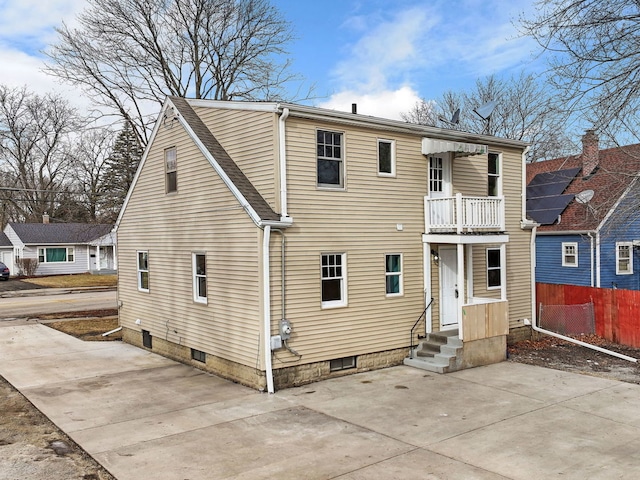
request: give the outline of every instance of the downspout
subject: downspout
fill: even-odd
[[[596,240],[595,244],[596,244],[595,250],[596,262],[596,287],[601,288],[601,267],[600,262],[601,264],[600,253],[600,236],[599,231],[596,231]]]
[[[536,248],[535,244],[536,232],[537,227],[535,225],[532,230],[531,243],[531,273],[532,295],[532,318],[533,316],[532,326],[533,330],[551,336],[591,349],[623,359],[632,362],[637,363],[638,359],[590,344],[538,327],[537,322],[538,320],[536,304],[535,269],[535,252]]]
[[[274,393],[273,374],[272,368],[271,347],[271,314],[270,309],[271,305],[270,294],[270,257],[269,252],[270,242],[271,226],[265,225],[263,231],[263,305],[264,310],[263,329],[263,343],[265,367],[265,372],[267,383],[267,389],[268,393]]]
[[[590,282],[590,286],[593,287],[595,286],[595,274],[594,270],[595,266],[595,244],[594,246],[595,240],[593,232],[588,232],[587,235],[590,240],[590,275],[591,277]]]
[[[286,156],[286,145],[285,124],[290,112],[288,108],[283,108],[282,113],[279,119],[279,127],[278,131],[279,137],[279,156],[280,178],[280,201],[281,219],[288,217],[287,193]]]

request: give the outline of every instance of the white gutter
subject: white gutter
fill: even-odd
[[[532,318],[533,316],[532,326],[533,330],[551,336],[588,348],[626,360],[632,362],[637,363],[638,359],[590,344],[538,327],[537,324],[538,319],[536,306],[535,267],[535,248],[536,227],[534,227],[532,231],[531,244],[531,273],[532,295]]]
[[[263,344],[265,367],[265,372],[267,383],[267,389],[268,393],[274,393],[273,374],[272,368],[271,347],[271,315],[270,308],[271,304],[270,297],[270,258],[269,254],[271,226],[267,224],[263,229],[263,263],[262,267],[263,281],[263,307],[264,311],[263,320]]]
[[[288,217],[287,204],[287,174],[286,170],[287,166],[286,161],[286,141],[285,122],[289,115],[289,108],[284,108],[279,119],[279,151],[280,173],[280,201],[281,219]]]

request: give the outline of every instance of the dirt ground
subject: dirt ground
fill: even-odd
[[[18,479],[45,480],[53,479],[110,480],[114,478],[52,423],[6,381],[0,376],[0,480]],[[640,365],[548,336],[543,336],[536,340],[519,342],[508,348],[508,361],[523,363],[640,384]],[[86,340],[112,341],[120,339],[117,334],[102,338],[102,333],[117,327],[117,321],[112,312],[84,312],[79,316],[90,317],[60,320],[45,317],[38,319],[41,323]],[[611,349],[640,360],[640,349],[611,344],[598,337],[590,336],[579,338],[588,343]]]
[[[533,365],[612,379],[631,383],[640,384],[640,348],[636,348],[615,344],[595,335],[590,335],[575,337],[580,341],[622,354],[639,360],[639,362],[633,362],[623,359],[547,335],[539,335],[538,339],[519,342],[508,347],[508,360]]]

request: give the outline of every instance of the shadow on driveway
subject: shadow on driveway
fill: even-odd
[[[11,278],[5,281],[0,281],[0,292],[7,292],[23,290],[32,290],[46,288],[40,285],[13,278]]]

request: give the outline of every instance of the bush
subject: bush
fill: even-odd
[[[37,270],[39,263],[37,259],[33,258],[18,258],[14,261],[19,270],[20,275],[29,276],[34,276]]]

